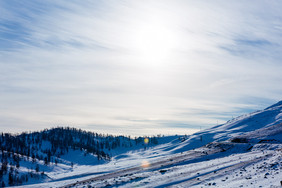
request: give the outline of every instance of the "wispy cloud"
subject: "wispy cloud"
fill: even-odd
[[[36,129],[59,125],[78,126],[93,130],[135,134],[133,130],[138,130],[138,134],[157,133],[161,128],[163,133],[169,133],[174,128],[174,133],[191,132],[198,127],[206,127],[223,122],[234,116],[262,108],[281,99],[282,87],[281,65],[282,24],[281,1],[260,1],[255,3],[243,1],[169,1],[74,1],[49,1],[25,0],[23,1],[0,1],[0,112],[1,130],[6,131],[14,131]]]

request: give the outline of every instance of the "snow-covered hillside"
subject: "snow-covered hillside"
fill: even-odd
[[[74,170],[78,167],[100,165],[108,162],[117,155],[128,152],[149,147],[156,146],[158,142],[162,143],[163,138],[159,137],[138,137],[132,138],[124,136],[120,136],[106,135],[85,131],[78,129],[66,127],[58,127],[56,128],[48,129],[38,132],[23,133],[15,135],[7,133],[2,133],[0,136],[0,155],[1,159],[0,168],[0,187],[22,185],[41,182],[44,181],[51,181],[73,175]],[[148,143],[143,143],[145,138]]]
[[[131,149],[121,149],[113,155],[110,161],[98,162],[94,155],[92,157],[83,155],[77,150],[70,150],[69,154],[62,156],[57,165],[49,166],[45,173],[45,177],[29,183],[35,183],[23,186],[26,187],[203,187],[207,186],[220,187],[277,187],[281,185],[282,178],[282,101],[263,110],[258,111],[235,118],[225,123],[196,133],[188,136],[180,136],[158,137],[158,145],[147,147],[141,145]],[[73,167],[70,167],[67,161],[75,161]],[[40,168],[44,168],[44,161],[39,162]]]
[[[252,140],[256,139],[258,143],[261,139],[274,139],[282,141],[281,131],[282,115],[282,101],[281,101],[263,110],[261,110],[248,114],[243,115],[228,121],[224,124],[213,127],[196,133],[192,135],[182,144],[175,148],[175,153],[188,150],[200,147],[204,145],[213,141],[225,141],[232,138],[243,135],[247,138]]]

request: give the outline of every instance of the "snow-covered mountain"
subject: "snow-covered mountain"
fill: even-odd
[[[26,171],[28,171],[27,165],[35,166],[39,163],[40,169],[45,169],[44,177],[34,179],[25,183],[24,187],[138,187],[202,187],[206,186],[223,187],[273,187],[281,185],[282,178],[282,101],[277,103],[263,110],[261,110],[232,119],[224,124],[213,127],[188,136],[169,136],[157,138],[157,145],[144,145],[148,140],[138,144],[134,147],[128,147],[134,144],[134,140],[126,142],[127,148],[121,147],[110,155],[112,160],[107,161],[97,162],[97,155],[85,155],[85,150],[70,150],[68,154],[61,156],[61,160],[56,164],[44,165],[44,160],[37,160],[35,164],[32,163],[31,159],[20,162],[21,167],[26,164]],[[67,161],[73,161],[72,167]],[[13,164],[6,166],[15,168]],[[8,151],[2,150],[2,155]]]
[[[282,101],[281,101],[263,110],[261,110],[248,114],[243,115],[228,121],[224,124],[215,126],[196,133],[192,135],[182,144],[175,148],[175,152],[183,151],[200,147],[211,142],[216,141],[225,141],[239,136],[247,138],[251,142],[258,142],[261,140],[268,140],[273,139],[278,142],[282,143]]]

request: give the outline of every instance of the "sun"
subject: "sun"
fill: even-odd
[[[136,53],[140,61],[144,63],[148,63],[157,65],[165,62],[167,58],[171,55],[176,47],[178,42],[177,33],[166,23],[154,20],[155,21],[145,22],[134,27],[134,31],[131,37],[132,48]]]

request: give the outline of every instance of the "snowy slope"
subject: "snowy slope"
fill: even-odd
[[[134,153],[136,165],[134,168],[130,167],[121,170],[117,170],[102,176],[97,175],[88,180],[82,179],[78,183],[68,184],[77,187],[83,187],[86,185],[90,187],[190,187],[203,187],[207,186],[222,187],[280,187],[282,178],[282,101],[263,110],[238,117],[222,125],[219,125],[192,135],[185,139],[176,139],[166,144],[145,151]],[[138,159],[141,161],[146,161],[146,166],[138,167]],[[244,143],[236,142],[236,138],[244,138]],[[133,159],[129,156],[122,159],[124,160]],[[116,165],[121,161],[117,160]]]
[[[113,157],[111,161],[106,163],[101,164],[91,165],[91,158],[83,162],[78,162],[85,159],[78,153],[68,156],[64,156],[66,161],[75,156],[77,162],[74,167],[63,171],[57,170],[45,173],[50,179],[44,179],[45,183],[30,185],[26,185],[23,187],[63,187],[67,185],[72,185],[75,187],[141,187],[201,187],[205,186],[226,187],[261,187],[279,186],[282,175],[282,101],[277,103],[263,110],[258,111],[235,118],[223,124],[207,129],[186,137],[162,137],[158,146],[147,148],[140,148],[119,154]]]
[[[96,188],[101,187],[120,187],[124,188],[139,187],[153,188],[174,187],[181,187],[185,188],[190,187],[207,187],[207,186],[232,188],[239,187],[279,187],[281,179],[281,158],[282,151],[272,150],[264,148],[264,151],[260,150],[255,150],[245,153],[240,153],[218,156],[208,156],[199,160],[191,161],[161,168],[146,170],[134,173],[107,178],[106,180],[102,179],[98,179],[94,181],[90,181],[84,184],[78,184],[74,187],[85,187],[85,185]]]
[[[196,133],[192,135],[183,143],[174,149],[175,153],[192,149],[200,147],[208,143],[215,141],[225,141],[231,138],[243,135],[250,138],[252,137],[256,137],[256,141],[259,141],[259,139],[266,139],[275,138],[281,141],[282,134],[281,130],[282,124],[281,126],[282,120],[282,101],[281,101],[263,110],[258,111],[248,114],[240,116],[229,121],[224,124],[213,127]],[[261,134],[262,131],[265,135]],[[267,130],[268,132],[264,131]]]

